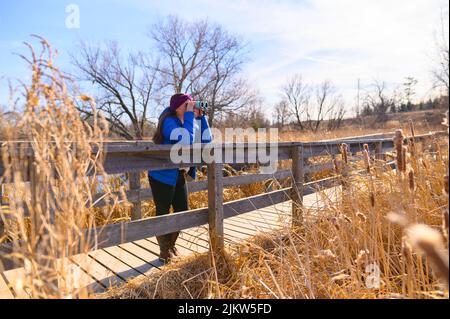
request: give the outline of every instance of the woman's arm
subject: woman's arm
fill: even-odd
[[[201,120],[200,124],[201,126],[201,143],[209,143],[211,142],[213,138],[211,130],[206,116],[204,115],[202,115],[199,117],[196,118]]]
[[[184,114],[184,122],[182,126],[179,126],[176,119],[171,117],[166,118],[163,124],[163,136],[165,140],[169,140],[175,144],[182,141],[184,135],[180,134],[177,134],[177,139],[170,139],[171,134],[173,130],[182,128],[185,130],[183,134],[189,134],[189,144],[192,144],[194,139],[194,112],[186,111]]]

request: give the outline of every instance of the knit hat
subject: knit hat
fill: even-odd
[[[191,96],[188,94],[176,94],[172,96],[170,100],[170,110],[173,111],[174,111],[185,102],[187,101],[191,101],[193,100]]]

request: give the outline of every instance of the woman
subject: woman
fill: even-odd
[[[153,138],[154,144],[175,144],[182,141],[180,137],[171,141],[170,136],[174,129],[184,128],[189,135],[189,145],[200,135],[199,141],[203,143],[209,143],[212,139],[210,128],[206,117],[202,110],[194,108],[195,102],[189,94],[183,94],[179,93],[172,96],[170,100],[170,106],[161,113],[156,131]],[[155,170],[148,172],[149,181],[151,187],[156,208],[156,216],[168,214],[172,205],[174,212],[184,211],[188,210],[188,200],[187,196],[185,174],[195,179],[196,173],[195,167],[188,168]],[[167,235],[157,236],[157,240],[160,247],[160,260],[166,264],[173,255],[177,255],[175,245],[179,232],[175,232]],[[200,120],[199,126],[196,120]]]

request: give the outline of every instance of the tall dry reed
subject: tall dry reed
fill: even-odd
[[[213,276],[214,270],[204,256],[187,258],[171,265],[148,279],[130,282],[127,286],[117,288],[99,297],[128,298],[338,298],[448,298],[448,242],[443,241],[443,234],[449,228],[445,224],[445,215],[448,221],[448,195],[445,190],[445,179],[448,163],[448,148],[440,147],[437,154],[428,152],[426,144],[415,141],[413,152],[410,146],[403,145],[404,137],[403,132],[398,144],[400,173],[388,166],[382,161],[372,161],[365,147],[363,157],[363,171],[347,172],[345,189],[337,192],[341,200],[333,201],[327,200],[328,194],[323,192],[324,205],[320,208],[306,209],[304,223],[296,229],[286,228],[252,238],[238,247],[230,260],[232,271],[218,283]],[[342,151],[349,164],[352,156],[344,145]],[[436,143],[448,145],[448,137]],[[433,230],[418,232],[417,229]],[[444,273],[447,265],[447,278]]]
[[[16,110],[21,115],[17,125],[8,127],[7,123],[3,123],[2,161],[5,171],[2,180],[12,191],[8,194],[9,206],[1,209],[1,218],[4,224],[3,245],[12,248],[8,256],[17,267],[24,266],[15,285],[15,290],[23,293],[17,297],[51,298],[88,297],[88,292],[84,287],[79,271],[68,265],[69,257],[87,251],[94,240],[84,236],[86,228],[95,227],[95,219],[92,210],[94,203],[92,195],[97,183],[95,178],[85,176],[98,174],[105,175],[102,166],[102,156],[103,142],[107,133],[107,123],[96,113],[87,121],[82,120],[76,107],[77,103],[90,103],[95,110],[95,102],[88,96],[75,94],[76,90],[70,80],[55,67],[55,54],[46,40],[40,37],[34,36],[41,45],[38,52],[28,42],[29,55],[21,57],[28,63],[31,74],[31,83],[21,83],[19,91],[23,94],[19,101],[24,107]],[[113,198],[109,196],[108,184],[104,186],[105,198],[113,203]],[[106,220],[109,212],[104,211]]]

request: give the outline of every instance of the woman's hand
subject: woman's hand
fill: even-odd
[[[202,109],[198,109],[196,107],[194,110],[195,117],[199,117],[203,115],[204,115],[204,111]]]
[[[188,112],[192,112],[194,111],[195,101],[189,101],[188,103],[187,101],[186,111]]]

